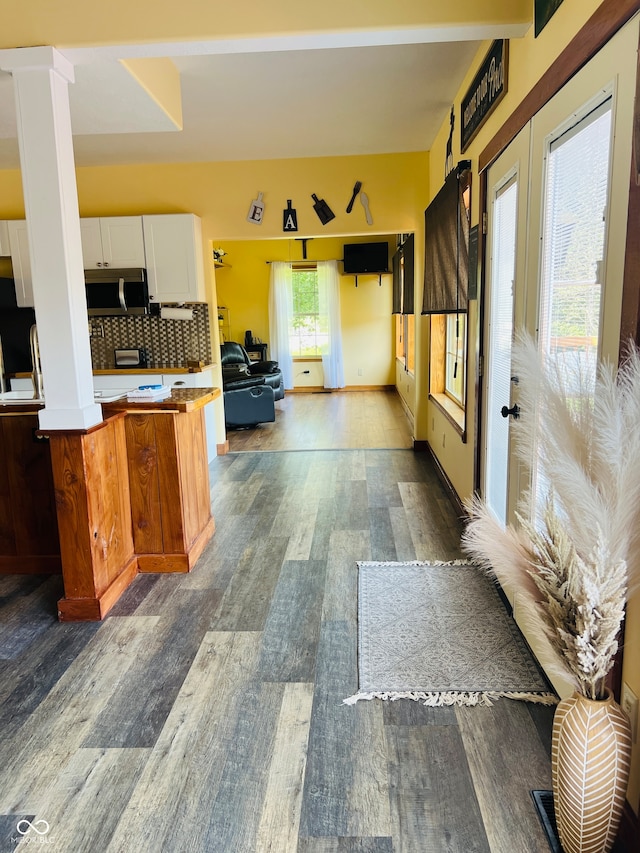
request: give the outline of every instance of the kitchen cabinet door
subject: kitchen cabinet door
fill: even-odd
[[[92,269],[103,266],[103,256],[102,243],[100,229],[100,220],[96,218],[82,219],[80,221],[83,262],[84,269]]]
[[[8,221],[9,240],[16,291],[17,305],[21,307],[34,307],[34,303],[31,268],[26,220]]]
[[[203,252],[200,219],[192,214],[170,214],[142,216],[150,298],[155,302],[164,303],[205,302],[206,298],[204,278]]]
[[[81,218],[81,233],[84,265],[85,269],[108,267],[123,268],[140,268],[146,265],[142,220],[140,216],[123,217]]]

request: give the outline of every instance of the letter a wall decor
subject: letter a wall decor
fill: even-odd
[[[283,212],[283,232],[298,232],[297,216],[297,212],[292,206],[292,200],[288,199],[287,202],[287,207]]]

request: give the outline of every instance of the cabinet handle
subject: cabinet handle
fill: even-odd
[[[104,262],[104,267],[109,267],[109,263],[108,262]]]
[[[97,267],[102,267],[102,262],[97,262]]]

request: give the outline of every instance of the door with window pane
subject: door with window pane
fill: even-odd
[[[512,380],[511,355],[514,327],[523,323],[525,271],[529,145],[529,129],[525,128],[489,170],[487,183],[488,195],[487,272],[486,278],[484,350],[483,421],[482,425],[483,447],[481,470],[481,489],[487,503],[497,520],[504,524],[511,520],[518,494],[519,464],[513,456],[510,435],[510,417],[503,417],[503,409],[508,409],[516,403],[517,388]]]
[[[606,227],[611,165],[613,98],[610,94],[589,103],[547,139],[545,180],[544,184],[538,320],[538,345],[542,360],[557,369],[563,378],[569,394],[593,393],[599,352],[602,300],[605,264]],[[547,477],[534,458],[533,470],[535,502],[534,513],[541,515],[548,490]]]

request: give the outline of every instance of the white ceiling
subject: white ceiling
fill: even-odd
[[[468,40],[357,46],[213,53],[172,55],[181,79],[184,130],[176,130],[164,113],[111,54],[97,50],[82,56],[70,94],[76,161],[79,166],[163,162],[247,160],[403,152],[429,149],[481,42]],[[11,77],[0,73],[0,169],[19,166]]]

